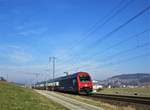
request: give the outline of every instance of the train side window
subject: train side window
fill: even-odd
[[[58,86],[59,86],[59,82],[56,82],[55,85]]]

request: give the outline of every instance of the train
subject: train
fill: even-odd
[[[56,78],[52,80],[44,81],[36,83],[34,87],[36,89],[43,90],[47,90],[51,91],[52,90],[54,91],[65,92],[79,94],[92,94],[93,89],[93,85],[91,77],[89,73],[85,72],[79,72],[72,74],[61,77]]]

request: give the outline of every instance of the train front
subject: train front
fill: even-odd
[[[93,85],[92,80],[89,74],[85,72],[79,72],[78,75],[77,79],[78,81],[78,90],[79,94],[91,94],[93,90]]]

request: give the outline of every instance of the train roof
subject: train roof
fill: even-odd
[[[78,76],[78,74],[83,73],[89,74],[86,72],[76,72],[78,73],[71,74],[69,75],[56,78],[54,80],[52,79],[48,80],[47,83],[49,83],[57,81],[64,80],[70,78],[70,79],[74,78]],[[41,81],[43,82],[39,82],[36,84],[41,84],[46,83],[46,81]]]
[[[56,78],[54,80],[52,79],[47,81],[50,82],[57,81],[66,79],[70,78],[70,79],[74,78],[78,76],[78,74],[83,73],[89,74],[86,72],[76,72],[78,73],[71,74],[69,75]]]
[[[56,78],[54,79],[55,80],[51,79],[46,82],[50,82],[62,80],[69,78],[74,78],[79,74],[77,73],[73,73],[75,74],[71,74],[69,75]]]

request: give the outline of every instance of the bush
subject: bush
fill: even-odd
[[[99,92],[103,90],[102,88],[99,88],[95,91]]]

